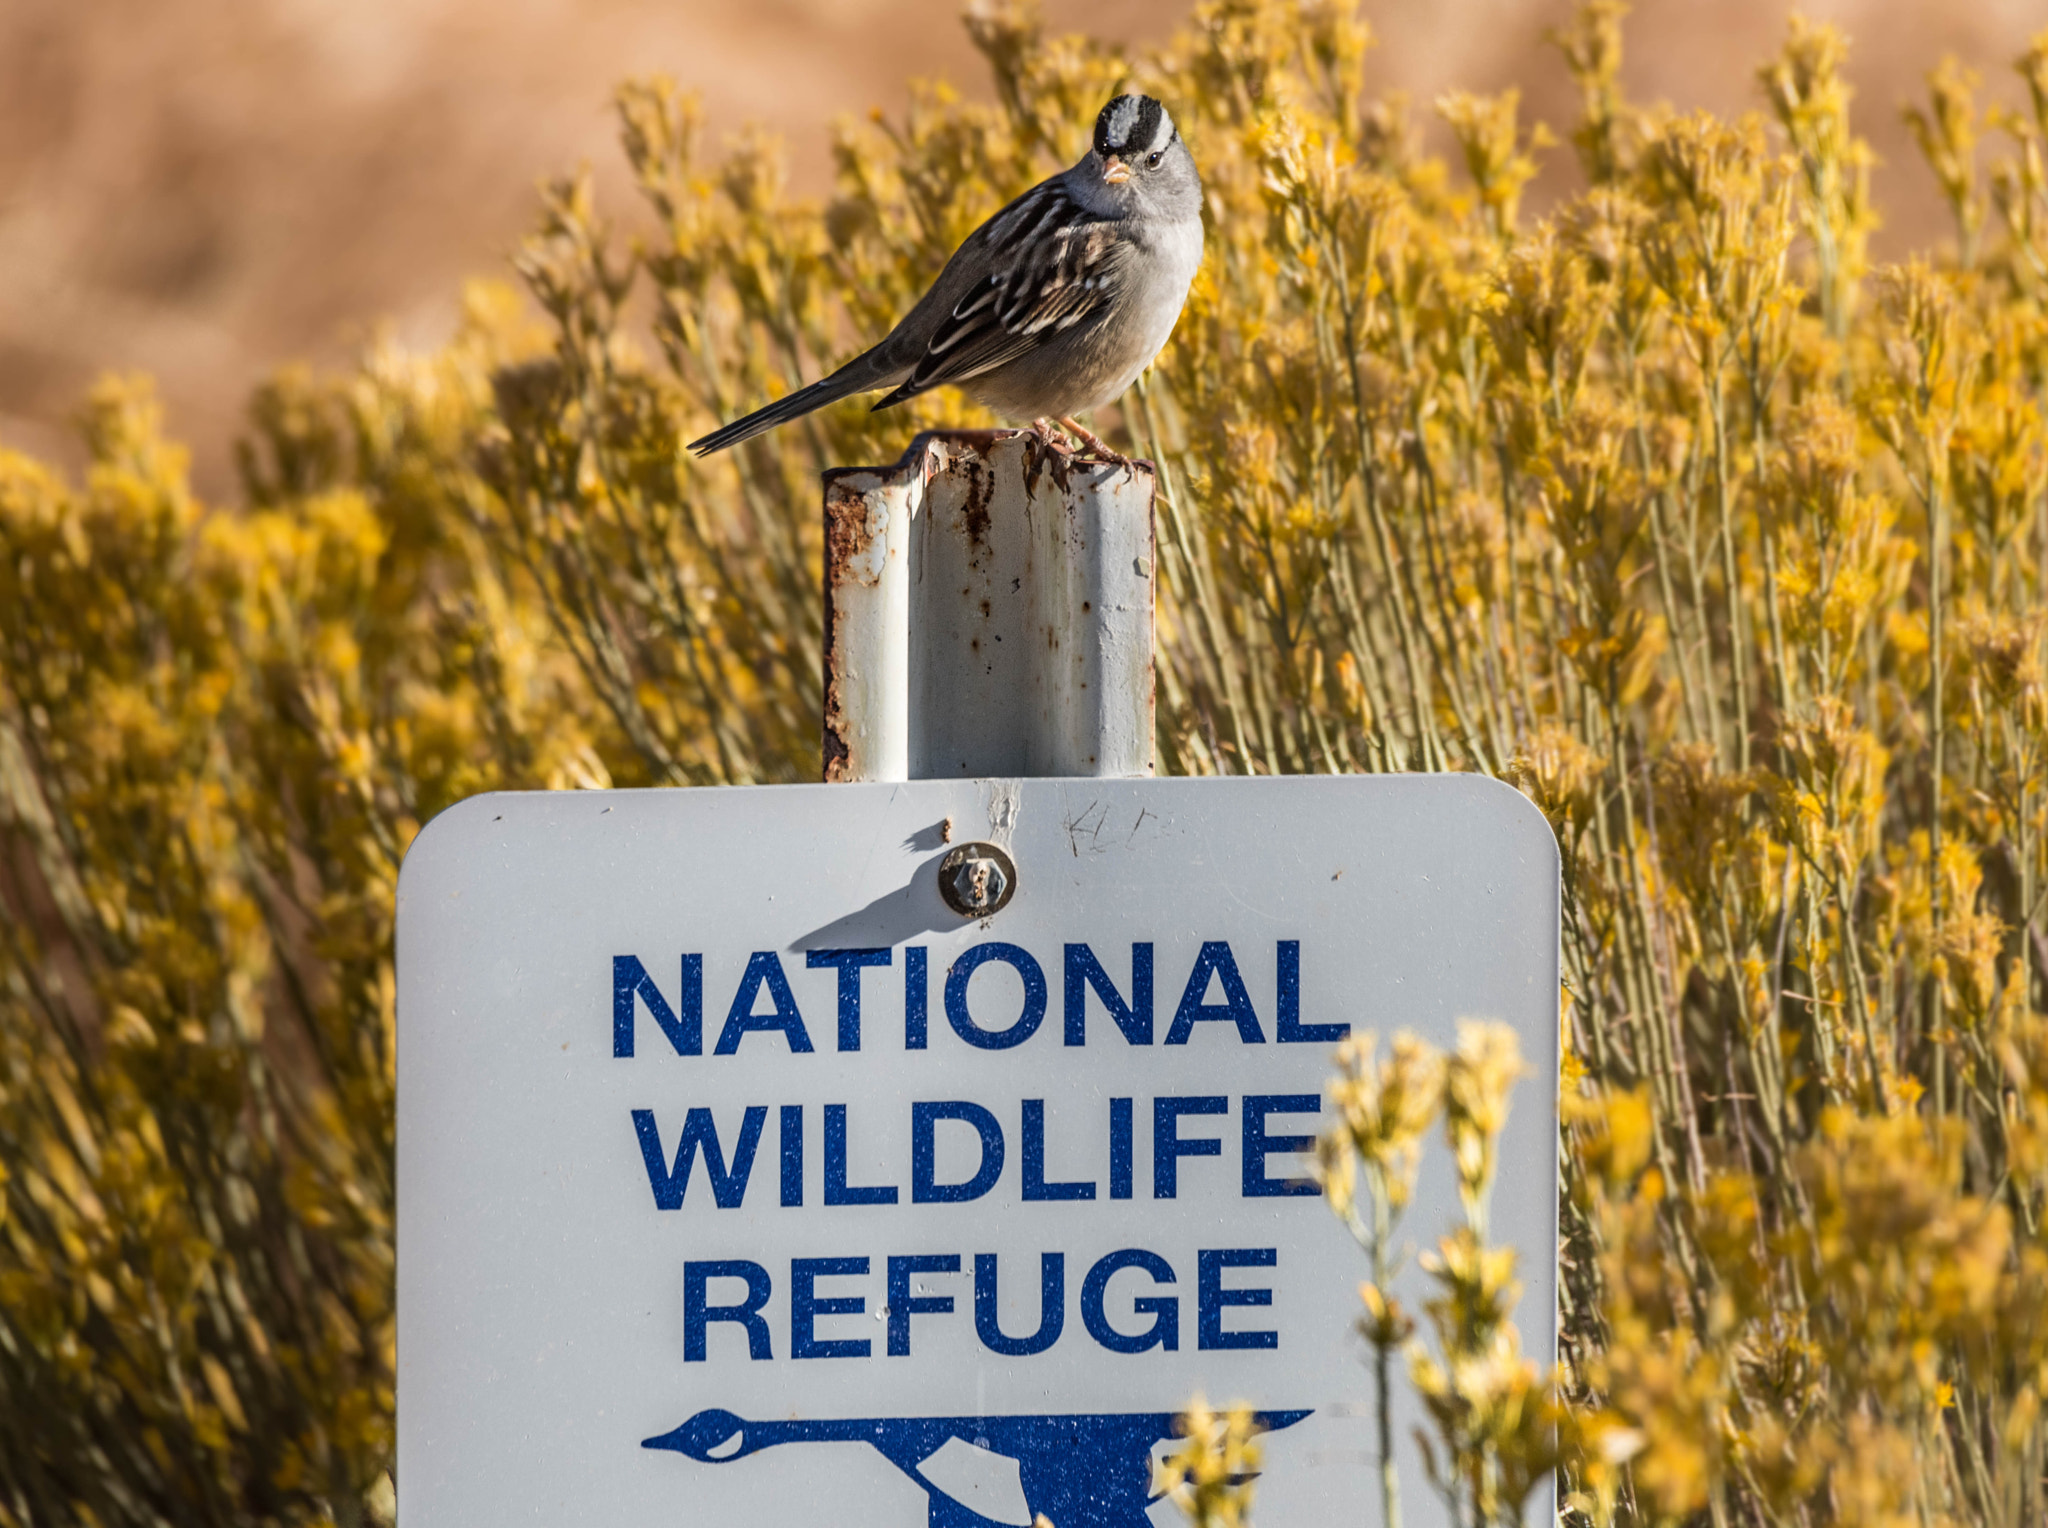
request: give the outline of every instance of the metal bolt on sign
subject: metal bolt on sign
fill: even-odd
[[[941,894],[948,906],[965,918],[993,916],[1008,904],[1017,886],[1017,871],[1010,855],[993,843],[975,842],[957,846],[941,860],[938,873]]]

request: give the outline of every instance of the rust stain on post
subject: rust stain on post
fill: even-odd
[[[879,575],[872,556],[876,530],[870,523],[865,497],[855,485],[842,481],[828,481],[826,488],[826,530],[830,565],[865,583],[873,583]]]
[[[963,463],[969,482],[967,501],[962,513],[962,524],[969,541],[979,548],[986,548],[990,526],[989,506],[995,491],[995,480],[980,460],[969,458]]]
[[[899,617],[904,594],[901,575],[907,553],[908,505],[887,472],[842,469],[826,474],[824,486],[825,548],[823,778],[830,781],[902,777],[905,715],[899,698],[904,688],[907,630]]]

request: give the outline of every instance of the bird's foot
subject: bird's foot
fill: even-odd
[[[1074,442],[1062,435],[1054,421],[1046,417],[1032,419],[1027,431],[1049,448],[1057,450],[1064,454],[1073,454]]]
[[[1061,426],[1083,443],[1084,453],[1108,464],[1130,468],[1137,464],[1132,459],[1116,451],[1070,416],[1062,416],[1058,421]]]

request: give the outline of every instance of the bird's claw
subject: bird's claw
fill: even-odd
[[[1111,465],[1133,468],[1137,465],[1134,460],[1116,451],[1092,432],[1070,417],[1061,417],[1060,424],[1083,443],[1084,454]]]
[[[1116,451],[1092,432],[1070,417],[1061,417],[1056,420],[1048,418],[1034,419],[1029,426],[1030,432],[1046,445],[1074,458],[1132,469],[1137,465],[1134,460]]]
[[[1073,454],[1073,441],[1064,438],[1051,420],[1039,418],[1031,421],[1027,431],[1047,447],[1065,454]]]

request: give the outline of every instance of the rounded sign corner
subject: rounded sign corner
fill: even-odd
[[[1537,803],[1516,786],[1496,776],[1480,774],[1456,774],[1437,777],[1454,781],[1490,802],[1500,812],[1505,830],[1514,835],[1515,850],[1523,854],[1538,853],[1547,858],[1554,872],[1561,873],[1561,854],[1554,828]]]
[[[524,793],[506,791],[487,791],[458,800],[433,815],[418,831],[402,855],[397,893],[401,906],[407,898],[409,880],[415,880],[437,861],[450,856],[459,856],[472,845],[476,828],[502,818],[504,801]]]

